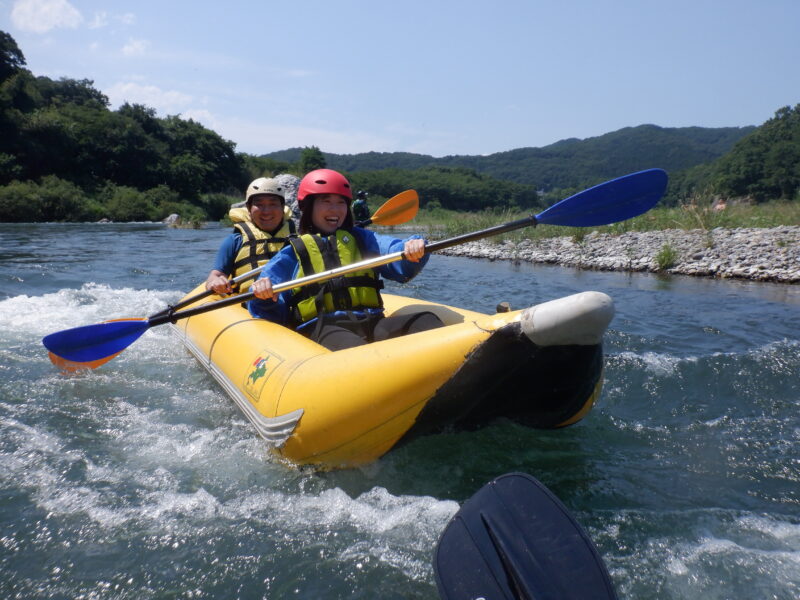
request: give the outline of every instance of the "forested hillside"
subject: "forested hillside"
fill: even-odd
[[[92,86],[92,80],[54,79],[34,76],[26,67],[24,55],[10,35],[0,30],[0,186],[0,221],[77,220],[107,217],[116,220],[141,220],[162,218],[173,211],[200,218],[207,214],[219,213],[224,207],[213,207],[214,198],[208,194],[228,192],[240,194],[248,179],[244,157],[236,153],[234,144],[196,122],[175,116],[158,119],[154,110],[145,106],[125,104],[116,111],[110,110],[108,98]]]
[[[407,153],[380,153],[374,152],[352,155],[324,154],[329,167],[354,172],[391,168],[414,169],[426,166],[449,166],[466,167],[502,180],[534,185],[543,190],[581,186],[589,182],[603,181],[623,174],[654,167],[662,168],[672,173],[717,159],[730,150],[736,142],[755,129],[755,127],[731,128],[662,128],[652,124],[626,128],[597,137],[583,140],[568,139],[540,148],[524,148],[483,156],[449,156],[441,158]],[[297,160],[300,148],[265,155],[270,158],[291,161]]]
[[[775,116],[751,134],[736,144],[733,149],[714,164],[713,177],[714,187],[719,194],[735,197],[751,197],[758,202],[773,199],[793,199],[800,200],[800,103],[793,108],[786,106],[777,111]]]
[[[423,205],[462,210],[525,208],[545,205],[597,183],[645,168],[661,167],[671,175],[664,204],[709,200],[712,196],[743,197],[759,202],[774,199],[800,200],[800,106],[779,108],[774,117],[759,127],[727,128],[666,128],[650,125],[630,127],[586,140],[569,139],[541,148],[524,148],[483,156],[449,156],[441,158],[409,153],[368,152],[351,156],[325,153],[315,146],[256,156],[236,152],[235,144],[196,122],[175,115],[160,119],[150,107],[128,103],[112,111],[107,97],[87,79],[37,77],[26,68],[24,54],[10,35],[0,30],[0,222],[109,220],[158,220],[175,211],[188,220],[220,219],[252,178],[287,172],[301,176],[310,169],[325,166],[345,172],[356,189],[367,189],[373,198],[389,197],[405,189],[417,189]]]
[[[354,172],[350,176],[355,189],[363,189],[387,198],[405,189],[415,189],[419,193],[421,205],[430,208],[438,206],[454,210],[475,211],[486,209],[532,209],[536,207],[542,208],[546,205],[534,186],[499,180],[463,167],[431,166],[417,169],[398,169],[394,168]]]
[[[758,127],[724,128],[664,128],[649,124],[626,128],[596,138],[564,140],[543,148],[525,148],[484,156],[451,156],[440,158],[417,154],[372,152],[354,155],[322,154],[328,166],[350,172],[357,178],[368,175],[371,180],[382,173],[406,172],[406,179],[429,179],[431,170],[438,169],[442,177],[452,177],[456,173],[468,171],[543,191],[545,204],[586,187],[621,175],[652,167],[664,168],[670,175],[670,184],[662,204],[673,205],[690,201],[707,201],[716,196],[744,199],[757,202],[772,200],[800,200],[800,105],[778,109],[774,117]],[[294,148],[265,155],[265,159],[291,161],[297,159],[303,149]]]

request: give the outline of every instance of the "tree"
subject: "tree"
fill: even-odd
[[[156,109],[140,104],[131,104],[126,102],[116,111],[121,115],[132,119],[137,122],[148,135],[152,135],[159,139],[166,139],[166,135],[162,121],[157,116]]]
[[[177,190],[183,198],[193,201],[198,200],[202,187],[202,183],[209,171],[209,165],[199,157],[193,154],[185,153],[172,158],[170,165],[170,175],[169,182],[171,188]]]
[[[90,217],[90,207],[81,190],[73,184],[53,176],[49,176],[42,179],[41,183],[16,181],[4,187],[0,187],[0,222],[72,221]]]
[[[36,78],[36,83],[42,97],[47,103],[59,106],[66,104],[89,105],[97,108],[108,107],[109,103],[108,97],[93,87],[93,80],[85,79],[80,80],[63,77],[56,81],[49,78],[40,76]]]
[[[774,116],[751,134],[738,142],[729,153],[715,163],[715,181],[717,191],[728,196],[739,197],[750,197],[759,202],[774,199],[793,199],[800,188],[800,103],[793,108],[787,106],[777,110]]]
[[[326,168],[326,161],[324,156],[320,149],[314,145],[310,147],[306,147],[302,150],[300,158],[300,170],[304,174],[317,169]]]
[[[197,191],[214,192],[234,191],[238,194],[244,186],[243,181],[246,177],[243,159],[235,151],[235,143],[224,139],[215,132],[190,119],[185,121],[178,116],[170,116],[163,121],[169,149],[173,164],[170,169],[174,174],[197,176],[202,177],[192,184]],[[191,161],[187,156],[191,156],[195,159]],[[181,189],[170,184],[173,189]]]
[[[279,174],[290,172],[290,163],[285,161],[280,161],[275,159],[250,155],[246,154],[241,155],[245,170],[248,176],[246,181],[242,187],[254,179],[261,177],[272,177]]]
[[[113,186],[106,191],[112,193],[105,203],[105,208],[107,217],[114,221],[148,221],[153,219],[156,213],[155,208],[147,195],[140,192],[133,188],[122,186]]]
[[[2,82],[22,69],[26,63],[24,56],[13,37],[6,32],[0,30],[0,82]]]
[[[0,83],[0,154],[11,156],[0,161],[0,184],[14,180],[27,177],[27,147],[30,141],[25,138],[24,130],[29,120],[29,113],[39,105],[41,98],[38,94],[33,77],[28,70],[22,69]]]

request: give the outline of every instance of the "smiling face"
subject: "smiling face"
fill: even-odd
[[[315,196],[312,211],[311,220],[314,227],[320,232],[324,234],[329,234],[334,232],[344,224],[349,211],[349,207],[348,200],[343,196],[336,194],[321,194]]]
[[[257,195],[252,198],[248,208],[251,219],[261,230],[268,232],[272,232],[281,226],[284,214],[282,200],[279,196],[273,195]]]

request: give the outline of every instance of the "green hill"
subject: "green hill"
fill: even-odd
[[[421,154],[371,152],[351,155],[323,153],[329,167],[352,173],[393,168],[398,169],[415,169],[434,166],[465,167],[501,180],[524,184],[532,184],[543,190],[577,187],[647,168],[660,167],[672,173],[715,160],[729,151],[736,142],[755,130],[754,126],[735,128],[705,128],[699,127],[665,128],[654,125],[638,125],[584,140],[568,139],[540,148],[523,148],[482,156],[455,155],[438,158]],[[302,148],[294,148],[264,155],[269,158],[295,163],[299,158]]]
[[[218,218],[225,214],[230,203],[226,194],[239,195],[249,179],[245,157],[235,152],[235,144],[196,122],[175,116],[158,118],[154,109],[141,105],[125,104],[117,110],[110,110],[108,97],[94,87],[92,80],[56,79],[35,75],[25,67],[25,57],[12,36],[0,30],[0,222],[97,220],[104,217],[120,221],[161,219],[173,213],[179,213],[187,220],[199,221],[208,217]]]
[[[714,163],[712,179],[713,186],[719,194],[734,197],[749,197],[759,202],[771,199],[800,200],[800,103],[794,107],[787,106],[776,111],[775,116],[735,145],[731,151]]]
[[[484,156],[432,156],[402,152],[369,152],[351,155],[323,153],[317,147],[288,149],[259,157],[236,152],[235,144],[196,122],[175,116],[159,118],[153,108],[129,103],[111,111],[107,97],[94,87],[92,80],[56,79],[33,75],[13,37],[0,30],[0,221],[157,220],[175,212],[190,220],[217,219],[226,214],[231,198],[239,198],[246,183],[253,178],[287,172],[301,175],[322,165],[347,173],[356,189],[366,189],[376,198],[388,198],[405,189],[417,189],[424,205],[472,211],[542,206],[600,182],[646,168],[661,167],[671,175],[664,204],[705,201],[716,195],[731,198],[743,197],[759,202],[775,199],[800,201],[800,106],[779,108],[774,117],[759,127],[724,128],[637,126],[582,140],[568,139],[540,148],[521,148]]]

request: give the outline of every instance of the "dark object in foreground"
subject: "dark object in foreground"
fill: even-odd
[[[439,595],[446,600],[474,600],[480,598],[496,600],[524,600],[617,599],[616,594],[605,566],[592,541],[559,499],[534,477],[523,473],[509,473],[499,477],[484,486],[463,505],[444,530],[435,551],[434,568]]]

